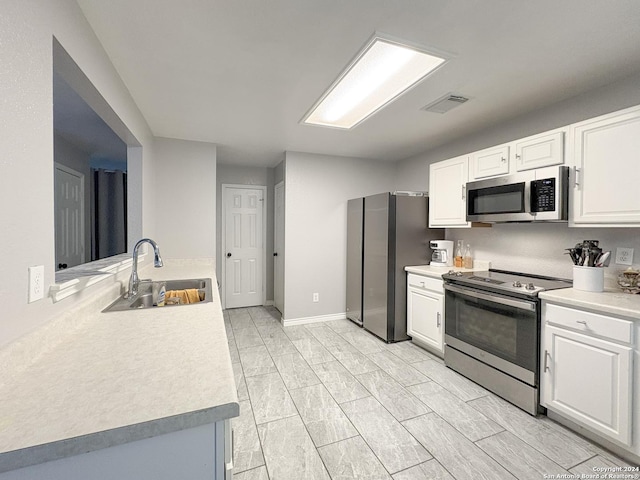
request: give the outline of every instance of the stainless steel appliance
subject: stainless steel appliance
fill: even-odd
[[[442,276],[445,282],[445,345],[444,359],[446,365],[516,405],[532,415],[536,415],[540,409],[539,398],[540,304],[538,296],[540,291],[571,287],[571,281],[553,278],[491,269],[484,272],[450,272]]]
[[[387,342],[394,342],[408,339],[406,332],[406,279],[405,266],[423,264],[428,260],[427,246],[432,239],[444,238],[444,229],[428,229],[428,197],[416,195],[384,193],[349,201],[347,208],[347,317]]]
[[[569,167],[555,166],[521,172],[511,175],[498,177],[467,183],[466,187],[467,209],[466,221],[495,223],[504,222],[563,221],[568,220],[568,195]]]
[[[362,310],[363,252],[364,204],[364,198],[349,200],[347,206],[347,254],[346,277],[347,286],[346,295],[346,314],[347,318],[362,326]]]
[[[453,266],[453,241],[443,240],[432,240],[430,243],[430,248],[434,250],[432,254],[430,265],[435,266]]]

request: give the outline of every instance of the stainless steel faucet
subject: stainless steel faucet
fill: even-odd
[[[155,241],[148,238],[143,238],[136,243],[133,250],[133,256],[131,276],[130,275],[127,297],[128,298],[134,297],[138,293],[138,289],[140,280],[137,273],[138,253],[140,246],[144,243],[148,243],[154,248],[154,267],[158,268],[163,266],[163,262],[160,253],[159,248]]]

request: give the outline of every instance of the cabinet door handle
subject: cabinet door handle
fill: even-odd
[[[544,359],[544,366],[543,373],[545,373],[550,370],[550,369],[548,365],[548,359],[550,356],[547,350],[545,350]]]
[[[439,328],[441,325],[441,313],[439,312],[437,312],[437,327]]]
[[[574,183],[575,187],[579,187],[580,185],[579,177],[580,173],[580,168],[576,167],[575,167],[575,179]]]
[[[464,200],[466,196],[466,185],[462,185],[462,199]]]
[[[519,160],[521,160],[521,156],[519,154],[515,154],[515,158]]]
[[[585,325],[586,327],[587,323],[587,322],[583,320],[577,320],[576,322],[579,324]]]
[[[506,158],[502,157],[501,159],[502,163],[506,163],[507,159],[506,161]]]

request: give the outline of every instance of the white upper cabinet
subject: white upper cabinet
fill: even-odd
[[[429,227],[469,227],[470,223],[466,221],[466,185],[468,178],[468,155],[462,156],[436,163],[430,165],[429,190]]]
[[[472,153],[470,156],[470,181],[476,180],[488,177],[507,174],[509,173],[509,145],[498,146]]]
[[[634,107],[572,125],[569,130],[568,157],[575,168],[572,175],[574,181],[570,190],[570,226],[622,226],[635,227],[640,226],[640,196],[638,192],[640,188],[640,107]]]
[[[520,171],[549,166],[564,164],[564,131],[560,130],[541,134],[525,138],[514,142],[512,148],[512,153],[514,157],[515,170]]]

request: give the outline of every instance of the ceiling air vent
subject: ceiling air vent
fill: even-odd
[[[449,93],[422,108],[424,110],[429,112],[440,113],[445,113],[469,100],[462,96]]]

